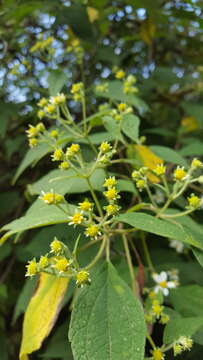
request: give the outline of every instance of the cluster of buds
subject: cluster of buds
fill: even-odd
[[[126,79],[124,80],[123,85],[123,90],[124,94],[134,94],[138,92],[138,88],[135,86],[134,86],[136,82],[137,81],[135,76],[131,75],[128,75]]]
[[[120,197],[120,196],[117,189],[116,188],[117,181],[116,181],[115,177],[110,177],[106,179],[103,185],[103,186],[108,189],[104,192],[105,199],[106,198],[109,203],[108,205],[104,207],[104,209],[106,212],[108,216],[110,216],[114,215],[118,212],[120,208],[117,203],[117,201]]]
[[[142,190],[146,188],[147,184],[147,176],[148,168],[146,167],[142,167],[138,170],[134,170],[132,173],[132,179],[135,181],[137,189],[141,192]]]
[[[191,350],[193,344],[193,340],[190,337],[182,336],[174,343],[173,347],[174,355],[175,356],[181,354],[182,352],[187,350]]]
[[[145,319],[147,323],[155,323],[157,320],[160,324],[165,325],[170,319],[170,317],[165,313],[164,312],[164,306],[163,306],[161,301],[153,291],[151,291],[148,296],[147,301],[149,300],[150,305],[149,309],[150,310],[145,313]]]
[[[39,135],[45,131],[45,127],[43,123],[39,122],[36,126],[29,125],[28,131],[27,129],[26,131],[29,142],[29,145],[31,148],[36,146],[38,143],[38,139]]]
[[[83,57],[84,55],[84,51],[80,43],[80,40],[77,38],[75,38],[71,40],[69,45],[68,46],[66,50],[67,52],[72,53],[74,54],[76,58],[78,63],[81,64],[82,62]]]
[[[51,155],[52,161],[60,161],[59,168],[62,170],[66,170],[70,168],[72,166],[74,166],[72,162],[73,161],[79,162],[78,161],[78,157],[80,154],[80,148],[79,144],[72,144],[71,146],[67,147],[65,151],[64,151],[60,148],[56,148],[53,154]]]
[[[51,96],[49,99],[43,98],[40,99],[37,105],[41,108],[40,109],[37,114],[40,119],[46,116],[48,116],[54,118],[56,117],[56,113],[57,107],[58,107],[64,104],[66,100],[66,96],[62,93],[59,93],[55,96]]]
[[[102,142],[99,147],[99,153],[96,161],[97,161],[98,164],[107,165],[108,165],[111,159],[115,153],[116,152],[108,142]]]
[[[66,277],[75,278],[77,286],[81,287],[86,284],[90,284],[90,276],[88,271],[84,269],[79,269],[72,255],[66,245],[61,242],[55,238],[50,245],[50,251],[45,255],[40,257],[38,263],[35,258],[28,262],[26,266],[27,270],[25,276],[32,277],[42,272],[44,272],[60,277]],[[69,254],[69,256],[66,255]]]
[[[81,103],[81,101],[84,97],[84,86],[82,82],[78,82],[78,83],[73,84],[71,88],[71,91],[70,91],[73,96],[73,99],[76,101],[80,101]]]
[[[109,89],[108,84],[109,83],[106,82],[96,85],[96,92],[100,92],[104,93],[108,92]]]
[[[54,39],[53,37],[48,37],[47,39],[43,39],[41,34],[39,37],[39,40],[30,48],[30,52],[33,53],[37,51],[41,51],[48,50],[52,55],[54,49],[50,47],[53,43]]]
[[[123,116],[123,115],[128,114],[133,112],[133,108],[129,106],[125,103],[120,103],[119,105],[118,103],[117,109],[113,109],[110,113],[111,116],[117,121],[121,121]]]
[[[87,199],[86,199],[78,204],[78,208],[73,215],[69,217],[69,225],[73,225],[74,227],[78,225],[81,225],[85,227],[85,231],[84,232],[86,237],[89,237],[93,239],[97,239],[101,234],[101,229],[100,225],[96,222],[96,217],[94,213],[93,214],[94,204]]]

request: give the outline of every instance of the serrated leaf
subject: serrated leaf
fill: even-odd
[[[67,215],[62,211],[53,205],[48,205],[44,203],[38,198],[32,205],[29,209],[24,216],[7,224],[1,228],[1,231],[9,231],[5,235],[0,238],[0,244],[4,243],[11,235],[27,230],[44,226],[55,224],[63,223],[67,222]],[[68,205],[68,209],[66,205],[60,205],[71,213],[75,212],[74,211],[75,207],[72,205]]]
[[[63,195],[67,193],[81,193],[85,192],[89,190],[89,186],[84,178],[79,178],[72,169],[65,171],[57,170],[53,170],[33,184],[28,185],[28,191],[33,195],[40,194],[42,190],[46,192],[50,191],[52,188],[56,192],[58,192]],[[90,178],[92,186],[95,190],[103,190],[102,185],[104,181],[105,177],[105,171],[102,169],[96,169]]]
[[[203,326],[203,317],[189,317],[187,318],[175,318],[171,320],[167,323],[165,328],[164,331],[164,335],[163,339],[165,344],[169,344],[172,343],[182,336],[186,336],[189,337],[191,336]]]
[[[71,320],[69,335],[75,360],[83,359],[84,360],[121,360],[125,359],[132,360],[143,360],[144,354],[145,339],[146,331],[142,307],[140,303],[133,295],[129,288],[119,276],[112,264],[108,263],[104,263],[98,270],[93,278],[91,287],[83,289],[79,295],[74,307]]]
[[[68,278],[58,278],[49,274],[41,273],[38,287],[36,291],[29,304],[25,314],[23,325],[23,334],[20,352],[20,360],[26,360],[28,359],[27,355],[37,350],[41,347],[43,341],[49,334],[56,320],[62,304],[63,298],[67,288],[69,280]]]
[[[150,215],[144,213],[134,212],[130,212],[116,217],[113,221],[119,222],[123,222],[128,224],[138,229],[145,231],[171,239],[175,239],[197,247],[203,249],[203,242],[200,242],[200,240],[195,238],[189,233],[184,229],[184,227],[178,224],[171,223],[165,220],[161,220],[154,217]]]
[[[140,121],[138,117],[132,114],[127,114],[129,115],[125,115],[123,118],[121,125],[122,130],[126,136],[128,136],[131,140],[136,141],[137,141],[139,134],[139,127]]]

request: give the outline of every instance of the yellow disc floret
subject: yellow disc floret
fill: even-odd
[[[79,206],[82,211],[91,211],[93,207],[93,204],[87,200],[82,201],[84,202],[79,203]]]
[[[49,264],[49,260],[47,256],[41,256],[40,259],[39,263],[39,267],[43,269],[44,268],[48,266]]]
[[[203,164],[199,159],[195,158],[192,160],[191,167],[194,168],[198,168],[203,166]]]
[[[114,204],[110,204],[104,207],[104,208],[106,211],[108,215],[112,215],[118,212],[120,208],[118,205]]]
[[[56,149],[53,154],[52,156],[51,154],[52,160],[53,161],[59,161],[63,160],[63,158],[64,154],[62,149]]]
[[[31,277],[37,274],[38,270],[38,268],[37,263],[35,259],[34,259],[30,261],[29,261],[27,265],[26,264],[27,271],[25,275],[25,276],[29,276]]]
[[[152,350],[152,359],[155,360],[164,360],[165,355],[164,354],[159,348],[155,348],[157,349]]]
[[[141,191],[146,187],[146,181],[143,179],[139,179],[141,180],[137,180],[136,182],[136,186],[140,192]]]
[[[89,272],[84,270],[82,270],[78,272],[76,276],[76,284],[80,286],[81,286],[85,284],[90,283],[90,281]]]
[[[115,201],[118,197],[119,199],[118,191],[113,187],[109,189],[105,192],[104,193],[104,194],[107,199],[107,200],[112,201],[112,200]]]
[[[78,212],[73,215],[74,216],[69,217],[70,221],[69,219],[69,225],[78,225],[82,223],[84,219],[83,215],[81,214],[83,213]]]
[[[51,253],[59,254],[60,253],[63,251],[63,245],[60,241],[55,238],[51,243],[50,245],[51,251]]]
[[[201,198],[200,198],[197,196],[193,194],[191,194],[190,197],[187,198],[189,205],[189,207],[193,208],[197,208],[201,206]]]
[[[159,164],[159,166],[158,164],[154,170],[153,170],[156,174],[156,175],[160,176],[165,174],[166,170],[166,168],[163,164]]]
[[[37,139],[33,137],[34,138],[30,138],[29,141],[29,145],[31,148],[35,147],[38,143],[38,139]]]
[[[37,104],[38,106],[43,108],[44,107],[48,104],[48,100],[45,98],[41,98]]]
[[[85,231],[85,235],[91,237],[96,237],[101,234],[99,230],[99,229],[98,225],[92,224],[88,226]]]
[[[116,80],[117,79],[123,79],[125,76],[125,72],[121,69],[119,70],[115,73]]]
[[[69,261],[64,257],[60,259],[56,259],[56,263],[54,264],[54,268],[60,272],[65,272],[68,268],[70,265],[70,261]]]
[[[184,167],[182,167],[178,166],[174,171],[174,176],[175,180],[176,180],[180,181],[185,180],[185,179],[187,175],[186,170],[185,172]]]
[[[70,168],[70,164],[66,161],[65,161],[61,162],[61,164],[59,166],[60,169],[62,170],[66,170]]]
[[[110,151],[112,147],[111,146],[108,142],[102,142],[100,146],[100,148],[99,148],[102,153],[106,153]]]
[[[40,130],[36,129],[38,128],[31,125],[29,125],[29,129],[27,130],[26,131],[28,138],[34,137],[38,135],[39,131]]]
[[[53,192],[54,191],[48,192],[46,193],[42,191],[42,195],[39,198],[45,202],[45,203],[49,205],[54,204],[56,205],[57,204],[64,202],[64,198],[63,195],[57,194]]]
[[[110,177],[106,179],[105,180],[105,181],[103,185],[104,187],[111,188],[115,186],[117,182],[115,178],[116,177]]]

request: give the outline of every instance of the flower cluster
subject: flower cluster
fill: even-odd
[[[117,182],[115,178],[116,177],[110,177],[106,179],[103,185],[103,186],[107,188],[107,189],[104,193],[104,195],[109,203],[108,205],[104,207],[105,210],[108,216],[116,214],[119,210],[120,208],[117,203],[117,201],[120,197],[118,191],[115,186],[116,186]]]
[[[38,105],[40,109],[37,114],[40,119],[44,118],[45,116],[54,118],[56,117],[56,113],[57,107],[61,106],[61,105],[65,104],[66,100],[66,96],[62,93],[58,93],[56,96],[52,96],[48,99],[44,98],[41,98],[38,103]]]
[[[99,153],[96,161],[98,164],[99,165],[108,165],[115,152],[115,151],[109,143],[105,141],[101,143],[99,149]]]
[[[28,131],[27,129],[26,131],[29,142],[29,145],[31,148],[36,146],[38,143],[38,141],[39,135],[45,131],[45,127],[43,123],[39,122],[36,126],[29,125]]]
[[[64,243],[60,242],[56,237],[50,244],[50,249],[49,253],[45,255],[40,257],[38,263],[35,258],[28,262],[26,266],[27,270],[25,276],[32,277],[42,272],[45,272],[53,275],[67,277],[72,277],[76,279],[76,284],[80,287],[86,284],[90,284],[90,276],[89,272],[85,269],[78,269],[78,265],[75,263],[74,258]],[[67,253],[71,254],[67,257]]]
[[[123,117],[123,115],[128,114],[133,112],[133,108],[129,106],[125,103],[121,103],[117,105],[117,109],[113,109],[110,113],[111,116],[117,121],[121,121]]]
[[[134,179],[136,183],[136,186],[140,192],[145,188],[146,188],[147,184],[147,176],[148,168],[146,167],[142,167],[138,170],[134,170],[132,174],[133,181]]]
[[[74,166],[73,162],[77,164],[79,160],[78,156],[80,155],[80,145],[78,144],[71,144],[70,146],[65,149],[65,151],[64,151],[60,148],[56,148],[53,154],[51,155],[52,161],[60,161],[59,168],[62,170],[66,170],[70,168],[72,166]]]
[[[74,54],[77,60],[78,64],[81,64],[82,62],[83,57],[84,55],[84,51],[82,47],[79,39],[77,38],[73,38],[75,39],[72,39],[67,47],[67,52]]]
[[[187,350],[191,350],[193,344],[193,340],[190,337],[182,336],[174,343],[173,347],[174,355],[175,356],[181,354],[182,352]]]
[[[78,83],[73,84],[71,88],[71,91],[70,91],[73,96],[73,99],[76,101],[81,101],[84,96],[84,86],[82,82],[78,82]]]

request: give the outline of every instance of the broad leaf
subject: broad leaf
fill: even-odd
[[[27,360],[28,356],[27,355],[37,350],[41,347],[43,341],[49,334],[56,320],[62,304],[63,298],[67,288],[69,280],[68,278],[58,278],[54,276],[48,274],[42,273],[40,276],[39,285],[36,291],[29,304],[25,314],[23,326],[23,334],[20,352],[20,360]]]
[[[203,249],[203,242],[198,239],[194,238],[182,225],[169,222],[170,221],[162,220],[158,219],[150,215],[144,213],[134,212],[123,214],[115,218],[115,221],[120,222],[124,222],[138,229],[142,230],[171,239],[175,239],[189,244],[197,247]]]
[[[176,164],[187,167],[187,161],[178,153],[174,150],[164,146],[160,146],[154,145],[156,146],[150,146],[150,148],[157,156],[161,157],[164,161]]]
[[[169,297],[172,304],[175,310],[179,312],[181,315],[186,317],[189,316],[202,316],[203,318],[203,287],[198,285],[190,285],[186,286],[182,286],[177,288],[173,290],[171,290]]]
[[[137,141],[139,134],[139,127],[140,121],[138,117],[132,114],[127,114],[129,115],[125,115],[122,121],[121,126],[122,130],[126,136],[127,135],[131,140]]]
[[[203,326],[203,317],[190,317],[186,318],[175,318],[169,321],[166,325],[164,332],[164,343],[167,344],[171,343],[177,340],[182,336],[187,336],[187,337],[191,336],[198,330]]]
[[[48,80],[49,88],[49,92],[51,96],[55,96],[60,92],[67,81],[67,75],[62,70],[58,69],[57,70],[53,70],[49,73]]]
[[[125,359],[132,360],[143,360],[144,354],[145,337],[146,331],[142,307],[138,300],[135,298],[127,285],[118,275],[113,265],[105,263],[99,269],[93,278],[91,287],[83,289],[79,295],[74,307],[71,320],[69,335],[75,360],[83,359],[84,360],[121,360]]]

